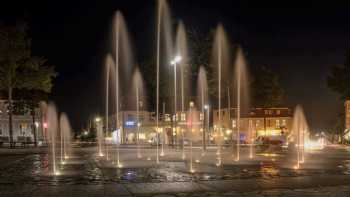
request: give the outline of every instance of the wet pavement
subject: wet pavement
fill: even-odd
[[[166,149],[164,157],[160,157],[160,164],[155,163],[155,149],[146,148],[141,151],[143,157],[137,160],[136,149],[132,147],[123,147],[120,151],[120,160],[123,166],[122,168],[116,168],[116,148],[109,153],[110,160],[96,156],[96,148],[74,148],[72,156],[68,159],[65,165],[58,164],[60,176],[52,176],[51,156],[46,153],[46,149],[19,149],[11,150],[4,148],[0,149],[0,196],[133,196],[152,196],[157,195],[180,196],[301,196],[350,196],[350,147],[337,147],[327,147],[323,150],[309,151],[306,155],[306,160],[299,170],[294,170],[295,157],[293,152],[258,152],[252,160],[247,157],[248,149],[242,147],[241,161],[235,162],[229,148],[223,149],[221,157],[223,164],[220,168],[216,166],[218,156],[215,149],[209,149],[204,156],[199,148],[194,149],[193,158],[194,173],[189,172],[190,161],[188,149],[186,153],[186,160],[181,160],[181,150],[171,149]],[[57,158],[58,163],[61,158]]]

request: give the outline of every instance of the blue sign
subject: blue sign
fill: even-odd
[[[126,121],[125,123],[125,127],[128,128],[132,128],[136,126],[136,122],[134,121]]]

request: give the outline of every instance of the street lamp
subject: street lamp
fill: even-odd
[[[176,69],[177,63],[179,63],[182,59],[183,58],[179,55],[178,55],[170,62],[174,67],[174,112],[175,116],[174,121],[174,128],[178,127],[177,126],[177,97],[177,81],[176,72],[177,74]],[[175,130],[176,132],[176,129]]]

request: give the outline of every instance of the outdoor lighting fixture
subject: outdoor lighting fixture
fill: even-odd
[[[101,120],[101,118],[100,117],[96,117],[95,120],[95,122],[100,122]]]
[[[209,105],[205,104],[207,105],[204,105],[204,109],[207,110],[209,109]]]
[[[46,130],[48,128],[48,124],[45,122],[44,121],[43,126]]]
[[[194,106],[194,102],[192,100],[190,103],[190,107],[193,107]]]
[[[175,57],[171,62],[170,61],[171,65],[175,65],[181,61],[182,59],[183,58],[179,55],[175,56]]]
[[[35,125],[37,129],[39,126],[39,122],[35,122]]]

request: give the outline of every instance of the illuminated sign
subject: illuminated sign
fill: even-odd
[[[132,128],[130,127],[135,127],[136,126],[136,122],[134,121],[126,121],[125,123],[125,127]]]

